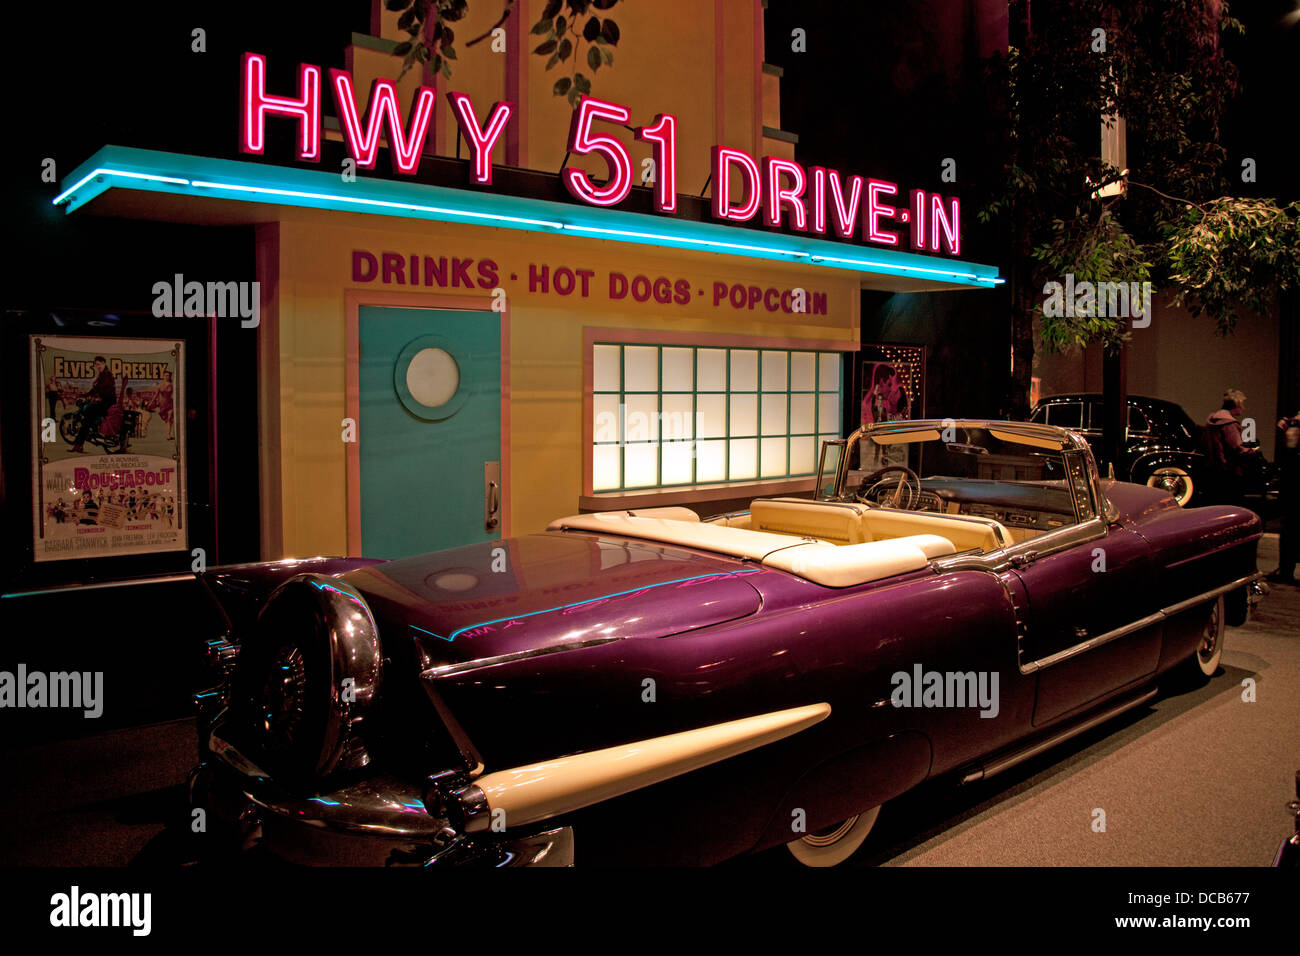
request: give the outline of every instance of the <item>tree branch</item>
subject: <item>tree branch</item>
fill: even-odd
[[[1184,198],[1172,196],[1159,190],[1154,187],[1129,179],[1128,184],[1133,186],[1137,186],[1151,191],[1171,201],[1178,202],[1193,206],[1199,209],[1204,213],[1208,213],[1208,209],[1203,205]]]
[[[509,17],[513,8],[513,0],[509,0],[499,19],[484,33],[477,37],[468,41],[465,46],[470,47],[490,37],[495,30],[501,26]]]

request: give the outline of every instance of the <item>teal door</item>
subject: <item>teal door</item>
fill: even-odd
[[[367,557],[396,558],[499,538],[501,498],[499,466],[501,441],[500,320],[496,312],[376,307],[359,308],[360,370],[358,438],[361,464],[361,551]]]

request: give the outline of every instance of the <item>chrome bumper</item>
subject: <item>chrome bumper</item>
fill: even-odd
[[[201,742],[202,762],[190,774],[191,809],[203,811],[205,841],[215,857],[259,848],[286,862],[314,865],[388,866],[472,865],[483,866],[573,866],[573,835],[568,827],[520,836],[503,833],[469,837],[457,833],[446,820],[427,812],[418,786],[392,776],[376,776],[327,793],[304,798],[285,792],[262,770],[219,735],[219,728],[207,731]]]
[[[1259,605],[1269,593],[1270,589],[1261,573],[1247,587],[1247,604],[1249,611],[1253,612],[1257,605]]]

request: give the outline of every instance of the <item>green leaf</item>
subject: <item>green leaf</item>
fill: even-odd
[[[454,60],[458,58],[456,52],[452,46],[444,44],[441,48],[441,53],[445,58]]]
[[[548,0],[543,12],[543,18],[549,20],[553,20],[560,11],[562,7],[562,0]]]
[[[598,36],[601,35],[601,29],[600,22],[598,17],[593,16],[588,19],[583,28],[582,35],[584,40],[591,42]]]
[[[440,73],[446,78],[450,78],[452,74],[450,63],[449,61],[443,61]]]
[[[561,16],[556,21],[556,31],[557,35],[562,35],[566,32],[567,22],[565,17]]]
[[[546,55],[554,52],[557,48],[557,44],[554,39],[550,39],[537,46],[532,52],[539,55]]]
[[[451,27],[440,24],[442,26],[441,37],[444,48],[454,42],[455,34]]]
[[[601,37],[611,45],[617,45],[620,38],[620,30],[616,22],[611,19],[605,19],[602,24],[601,29]]]
[[[594,72],[598,70],[602,64],[602,58],[599,50],[596,46],[589,47],[587,58],[588,65]]]
[[[572,108],[577,108],[580,95],[580,92],[576,86],[570,89],[567,95],[568,102]]]
[[[613,61],[613,51],[606,47],[598,48],[605,65],[612,65]],[[594,46],[593,49],[597,49]]]
[[[572,85],[571,77],[562,77],[553,84],[553,95],[559,96],[568,93]]]
[[[550,57],[546,64],[546,70],[549,70],[559,62],[560,58],[558,51]]]
[[[406,30],[414,23],[416,16],[416,11],[412,8],[407,8],[398,19],[397,24],[398,29]]]
[[[393,55],[398,56],[404,56],[411,52],[413,45],[411,42],[407,41],[396,45],[393,50]]]
[[[592,88],[590,80],[581,73],[574,74],[574,85],[577,90],[584,94],[589,94]]]
[[[530,34],[540,36],[551,32],[553,25],[553,20],[549,18],[544,17],[530,29]]]
[[[566,37],[559,45],[557,52],[561,60],[567,60],[573,49],[573,43]]]

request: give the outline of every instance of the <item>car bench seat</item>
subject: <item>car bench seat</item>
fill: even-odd
[[[762,563],[762,567],[775,568],[828,587],[849,587],[927,568],[931,559],[953,553],[953,544],[944,537],[926,534],[837,546],[826,540],[730,527],[688,519],[640,515],[623,511],[570,516],[549,523],[547,531],[582,531],[604,533],[705,550]]]
[[[836,545],[860,544],[874,540],[861,520],[869,509],[864,505],[855,503],[821,502],[805,499],[777,498],[773,499],[753,499],[750,508],[750,526],[753,530],[821,539]]]
[[[975,549],[992,550],[1011,544],[1010,533],[999,522],[987,518],[944,516],[927,513],[868,507],[859,503],[817,501],[793,498],[753,499],[750,513],[752,530],[817,538],[842,546],[922,535],[937,535],[948,540],[957,552]]]
[[[957,552],[978,549],[983,551],[994,550],[1011,544],[1011,538],[1007,529],[996,520],[971,516],[942,516],[920,512],[873,509],[865,514],[862,519],[872,540],[890,539],[922,534],[940,535],[950,540]]]

